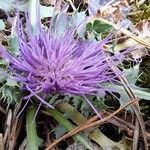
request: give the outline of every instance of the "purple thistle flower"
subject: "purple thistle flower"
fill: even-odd
[[[38,29],[39,32],[35,35],[32,33],[30,24],[28,22],[26,35],[25,37],[23,29],[21,26],[18,30],[19,50],[19,54],[17,55],[12,54],[5,49],[4,47],[0,46],[0,52],[3,59],[9,61],[10,65],[9,65],[13,75],[17,81],[22,83],[26,90],[27,90],[31,93],[28,98],[32,96],[36,96],[41,102],[51,107],[53,107],[49,104],[38,95],[42,93],[42,95],[53,94],[57,93],[81,96],[88,95],[99,95],[104,94],[105,90],[101,85],[109,81],[113,81],[118,75],[114,73],[111,69],[112,64],[108,61],[104,51],[103,46],[108,42],[108,38],[100,42],[96,41],[83,40],[74,37],[74,31],[72,28],[71,30],[67,29],[64,33],[60,34],[53,31],[47,31],[43,29],[41,24],[39,24]],[[113,63],[117,64],[122,58],[115,55],[110,58]]]

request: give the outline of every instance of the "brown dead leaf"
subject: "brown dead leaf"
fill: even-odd
[[[141,22],[132,28],[132,30],[142,38],[150,38],[150,22],[147,20],[145,20]]]

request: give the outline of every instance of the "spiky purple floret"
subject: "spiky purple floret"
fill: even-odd
[[[11,69],[15,78],[24,85],[24,87],[34,95],[40,93],[48,94],[55,93],[65,94],[82,95],[90,94],[91,95],[103,94],[105,90],[100,86],[105,82],[114,80],[117,76],[111,69],[111,63],[107,59],[103,47],[107,40],[107,39],[103,40],[102,42],[76,39],[74,37],[74,32],[67,30],[62,34],[44,30],[40,25],[38,34],[33,35],[28,26],[27,30],[28,30],[27,36],[23,36],[24,31],[21,27],[18,32],[19,48],[20,52],[17,56],[9,53],[4,47],[0,47],[0,51],[3,58],[9,61]],[[115,55],[111,57],[111,61],[116,62],[120,59]]]

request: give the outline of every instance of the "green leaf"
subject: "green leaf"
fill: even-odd
[[[3,68],[2,66],[6,66],[7,64],[7,62],[5,60],[1,59],[0,60],[0,67]]]
[[[64,114],[61,114],[58,110],[54,109],[47,109],[47,111],[44,111],[46,114],[51,116],[62,126],[68,131],[71,131],[75,126],[62,115]],[[74,136],[75,139],[83,144],[87,149],[92,150],[93,150],[93,149],[89,143],[88,144],[88,139],[84,136],[80,134],[78,134]]]
[[[4,71],[1,69],[0,72],[0,83],[4,83],[2,82],[6,81],[7,77],[8,79],[8,74]]]
[[[11,78],[7,78],[7,80],[6,85],[10,86],[14,86],[12,87],[17,86],[18,86],[17,82]]]
[[[54,133],[57,140],[59,138],[66,133],[66,130],[61,126],[56,126],[58,127],[54,128]]]
[[[121,141],[117,142],[115,142],[110,139],[101,132],[100,133],[99,129],[95,129],[89,136],[90,140],[91,139],[96,143],[101,146],[103,150],[130,150],[131,146],[131,142],[130,142],[126,139],[123,137],[123,139]]]
[[[15,103],[21,100],[21,97],[20,92],[21,94],[20,88],[16,81],[12,79],[12,78],[8,73],[7,71],[3,71],[1,68],[0,73],[0,84],[1,82],[0,87],[0,99],[2,99],[2,100],[7,102],[7,104],[11,104],[15,102]]]
[[[34,106],[30,106],[27,112],[26,118],[26,122],[27,138],[27,150],[38,150],[42,143],[42,140],[38,137],[36,127],[36,123],[34,119],[35,118],[36,108]]]
[[[5,24],[3,20],[0,20],[0,30],[4,30],[5,28]]]
[[[92,30],[92,23],[90,21],[88,24],[87,22],[86,29],[88,30]]]
[[[121,96],[125,98],[124,100],[120,98],[120,101],[122,105],[123,105],[128,102],[129,102],[129,98],[123,86],[122,85],[118,85],[106,84],[108,85],[104,86],[106,88],[115,92],[119,91],[118,92],[118,93],[123,95]],[[136,96],[142,99],[150,100],[150,89],[146,88],[140,88],[136,86],[130,86],[131,90],[134,92],[135,96]]]
[[[5,86],[5,85],[1,88],[2,94],[2,98],[6,99],[10,99],[11,102],[13,98],[13,94],[11,88],[9,86]]]
[[[20,89],[15,87],[10,87],[5,84],[0,88],[0,98],[7,102],[8,105],[14,103],[19,102],[17,101],[21,100]]]
[[[124,69],[124,71],[123,72],[128,82],[128,85],[135,95],[137,97],[141,99],[150,100],[150,89],[148,88],[141,88],[135,85],[135,84],[139,77],[138,73],[139,71],[139,65],[137,65],[132,68],[128,69]],[[122,85],[117,84],[111,85],[113,84],[105,84],[104,87],[110,90],[111,91],[112,91],[116,92],[120,94],[120,101],[119,99],[121,106],[122,106],[126,104],[126,103],[129,102],[129,98],[130,99],[127,93]],[[129,109],[129,108],[130,107],[126,108]]]
[[[65,113],[65,115],[69,118],[75,123],[78,125],[84,123],[87,119],[77,110],[71,105],[69,103],[65,102],[62,102],[60,103],[55,107],[59,109],[58,110],[64,113]]]
[[[10,0],[4,1],[6,0],[0,0],[0,9],[2,9],[6,11],[11,10],[13,9],[15,5],[14,6],[15,0]]]
[[[132,68],[128,69],[124,69],[123,72],[125,75],[127,79],[129,84],[131,85],[135,85],[135,84],[139,77],[138,73],[139,71],[139,65],[137,65]]]
[[[48,17],[52,17],[54,13],[54,11],[56,11],[54,7],[50,7],[42,6],[41,4],[40,9],[40,17],[43,18]]]
[[[95,20],[93,24],[93,30],[97,32],[99,34],[106,32],[112,28],[112,26],[108,24],[102,22],[98,20]]]
[[[9,40],[8,47],[9,45],[9,49],[12,53],[17,54],[19,51],[19,44],[18,40],[16,36],[14,36]]]
[[[76,27],[77,27],[77,32],[79,36],[84,37],[85,33],[85,23],[84,23],[86,18],[86,14],[85,11],[79,12],[78,9],[77,9],[72,16],[72,25]]]
[[[6,11],[9,11],[15,9],[17,5],[17,9],[21,11],[27,11],[28,9],[32,10],[30,11],[32,15],[31,17],[34,19],[31,21],[36,21],[34,17],[35,17],[35,13],[34,12],[36,8],[36,4],[37,0],[26,0],[19,2],[18,3],[16,6],[16,0],[10,0],[4,1],[6,0],[0,0],[0,9],[2,9]],[[48,17],[52,17],[53,13],[55,9],[54,7],[48,7],[40,5],[39,4],[40,8],[39,6],[40,10],[40,16],[41,18]]]

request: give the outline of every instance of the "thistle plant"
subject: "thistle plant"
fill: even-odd
[[[19,54],[14,54],[9,51],[4,47],[0,45],[0,53],[1,57],[9,63],[9,69],[11,73],[13,78],[22,85],[22,90],[26,90],[31,93],[26,98],[30,99],[34,95],[41,103],[53,108],[53,106],[48,103],[47,100],[48,95],[63,94],[61,95],[82,96],[91,104],[88,100],[86,96],[89,95],[103,95],[107,89],[103,88],[103,83],[114,81],[120,73],[113,72],[111,68],[113,64],[117,65],[122,59],[123,61],[124,56],[120,54],[109,56],[109,61],[105,53],[104,45],[108,42],[109,38],[104,39],[100,42],[95,40],[82,39],[79,37],[75,37],[76,33],[77,27],[73,26],[68,26],[62,33],[58,33],[56,29],[53,28],[53,24],[51,21],[49,29],[44,28],[40,21],[38,21],[35,34],[33,34],[32,26],[29,18],[26,15],[26,29],[24,30],[23,26],[18,16],[18,23],[16,27],[18,41],[19,43]],[[67,19],[63,21],[68,21]]]

